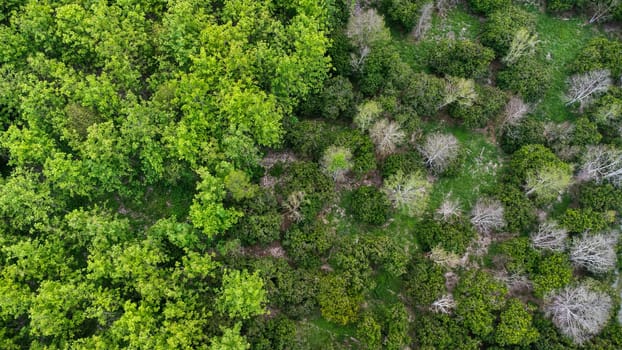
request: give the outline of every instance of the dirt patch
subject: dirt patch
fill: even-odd
[[[279,241],[273,241],[270,245],[266,246],[257,245],[243,248],[243,254],[248,255],[259,258],[264,257],[282,258],[286,259],[287,258],[285,249],[282,246]]]

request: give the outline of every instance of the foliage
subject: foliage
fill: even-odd
[[[388,218],[390,207],[390,203],[385,194],[372,186],[361,186],[352,192],[348,209],[355,219],[368,224],[380,225],[386,222]]]
[[[429,74],[421,73],[417,73],[409,77],[407,86],[402,91],[401,97],[404,104],[411,106],[419,116],[433,116],[441,106],[443,104],[445,96],[445,82],[441,79]]]
[[[558,219],[560,224],[570,232],[575,233],[582,233],[587,231],[594,232],[598,232],[604,230],[609,226],[605,213],[595,212],[590,209],[572,209],[572,208],[565,211]]]
[[[469,3],[470,7],[476,12],[486,15],[491,13],[497,10],[503,9],[510,6],[512,3],[511,1],[503,0],[470,0]]]
[[[273,195],[267,191],[261,189],[255,197],[244,200],[240,205],[239,209],[245,213],[229,231],[235,237],[240,239],[242,243],[247,245],[260,244],[267,244],[279,238],[279,232],[282,219],[280,214],[277,202]]]
[[[501,146],[506,153],[513,153],[525,145],[534,144],[538,144],[545,145],[544,128],[544,123],[540,120],[536,118],[528,116],[519,122],[517,125],[505,126],[501,138]]]
[[[423,173],[412,173],[407,175],[399,170],[396,174],[392,175],[384,181],[383,190],[395,208],[403,210],[410,215],[415,215],[420,214],[426,209],[430,191],[432,186],[428,181]]]
[[[323,317],[330,321],[344,325],[356,321],[362,297],[359,295],[352,295],[348,288],[346,280],[342,276],[336,275],[327,275],[322,278],[319,285],[320,290],[317,297]]]
[[[251,275],[247,271],[231,270],[226,270],[223,277],[222,287],[218,301],[218,309],[223,312],[227,313],[231,318],[239,317],[243,319],[266,313],[264,306],[267,300],[263,282],[257,271]]]
[[[294,228],[286,232],[283,242],[289,256],[297,265],[305,267],[316,267],[320,265],[320,258],[326,255],[327,251],[332,247],[333,235],[329,227],[318,224],[314,225],[305,225],[301,228]]]
[[[476,42],[465,40],[444,40],[437,43],[435,50],[431,52],[429,59],[429,65],[433,71],[444,75],[468,78],[475,78],[483,76],[487,71],[489,64],[494,58],[494,51]]]
[[[451,116],[462,121],[467,128],[482,128],[490,121],[494,121],[494,118],[498,116],[508,101],[507,95],[495,87],[476,85],[477,97],[472,105],[468,106],[457,104],[451,104],[449,107],[449,112]]]
[[[382,6],[386,8],[386,12],[389,19],[401,25],[406,30],[410,30],[415,24],[421,8],[425,3],[425,1],[417,0],[382,0]]]
[[[497,80],[499,88],[510,90],[522,96],[527,101],[531,102],[536,101],[546,92],[550,85],[551,79],[551,73],[549,67],[540,60],[523,58],[518,61],[513,65],[506,68],[498,74]]]
[[[553,291],[568,285],[572,279],[572,267],[567,255],[563,253],[544,254],[537,263],[535,271],[530,275],[534,286],[534,294],[538,297],[542,297]]]
[[[580,184],[576,198],[581,207],[597,212],[605,212],[611,210],[622,211],[622,189],[617,188],[609,183],[598,184],[594,182]]]
[[[536,220],[536,210],[535,206],[519,188],[511,185],[504,185],[496,195],[499,200],[504,204],[504,217],[507,224],[506,228],[509,232],[524,233],[529,231],[533,226]]]
[[[383,178],[387,178],[398,173],[400,171],[406,174],[410,173],[414,173],[418,171],[425,170],[424,164],[418,153],[414,152],[407,152],[403,153],[398,153],[392,154],[385,158],[383,162],[381,170]]]
[[[342,179],[347,172],[352,168],[352,154],[350,150],[344,147],[330,146],[325,150],[324,155],[321,161],[322,166],[325,172],[332,176],[333,180]]]
[[[598,132],[598,128],[596,124],[591,122],[587,117],[581,117],[575,122],[575,126],[572,137],[573,137],[572,142],[573,145],[581,146],[598,144],[602,140],[602,135]]]
[[[415,234],[424,251],[429,251],[439,244],[443,249],[460,254],[462,254],[473,237],[475,237],[475,232],[468,221],[464,219],[460,219],[450,222],[445,222],[437,221],[431,218],[427,218],[415,228]]]
[[[415,319],[415,342],[423,349],[439,349],[447,350],[459,348],[467,350],[474,350],[480,347],[480,341],[471,337],[468,330],[458,321],[455,318],[445,314],[423,313]]]
[[[360,104],[357,108],[358,112],[354,118],[354,122],[357,127],[363,132],[368,130],[374,123],[383,112],[382,107],[377,101],[370,100]]]
[[[535,21],[533,15],[518,6],[508,6],[510,7],[501,8],[490,13],[487,21],[484,25],[481,41],[484,45],[494,49],[498,57],[502,57],[506,55],[510,47],[516,33],[522,28],[527,29],[530,34],[535,30]]]
[[[354,96],[352,84],[348,79],[342,76],[336,76],[326,81],[321,94],[320,105],[321,116],[330,119],[342,118],[347,119],[353,115],[354,111]]]
[[[606,69],[610,70],[614,77],[618,77],[622,72],[621,67],[622,61],[622,43],[617,40],[600,36],[592,39],[586,43],[583,49],[575,59],[572,65],[572,71],[579,73],[586,73],[593,70]]]
[[[494,332],[495,312],[503,309],[505,302],[504,297],[507,291],[504,285],[494,279],[486,273],[481,271],[467,271],[462,275],[454,292],[455,299],[457,304],[456,314],[463,318],[463,324],[474,334],[481,337],[485,337]]]
[[[411,261],[408,267],[408,271],[403,277],[408,295],[413,304],[422,307],[428,307],[445,292],[445,281],[443,268],[430,260],[417,255]]]
[[[277,189],[281,194],[287,196],[292,193],[300,191],[304,192],[304,200],[300,207],[301,214],[304,220],[313,221],[319,212],[333,197],[333,184],[330,178],[324,174],[316,163],[304,162],[297,162],[290,165],[287,170],[287,174],[282,185]]]
[[[365,314],[359,322],[357,326],[357,337],[362,343],[364,349],[372,350],[381,348],[382,343],[381,326],[377,322],[371,314]]]
[[[496,342],[500,345],[504,346],[511,345],[522,345],[524,346],[532,343],[538,339],[539,333],[532,323],[532,317],[526,308],[518,299],[512,298],[507,301],[505,310],[501,311],[499,324],[497,327],[495,335]]]

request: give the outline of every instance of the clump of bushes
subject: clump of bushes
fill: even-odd
[[[375,187],[371,186],[361,186],[352,192],[349,199],[349,204],[348,211],[352,214],[355,219],[367,224],[378,225],[385,223],[389,216],[390,210],[390,203],[386,195]]]

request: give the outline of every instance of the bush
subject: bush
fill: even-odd
[[[429,251],[434,247],[439,246],[445,250],[459,254],[463,254],[471,240],[476,235],[475,231],[467,219],[459,219],[452,222],[437,221],[432,218],[427,218],[415,227],[415,233],[418,242],[424,251]]]
[[[282,217],[278,209],[278,203],[272,194],[267,191],[262,191],[252,198],[244,200],[239,207],[245,213],[230,230],[232,236],[239,239],[244,245],[262,244],[266,244],[278,239],[280,234],[281,221]]]
[[[552,253],[541,256],[536,265],[536,270],[529,276],[533,282],[534,293],[538,298],[542,298],[550,292],[562,288],[567,285],[572,281],[572,266],[566,253]]]
[[[406,30],[409,31],[415,24],[419,16],[420,8],[425,4],[426,0],[384,0],[382,4],[390,20],[399,24]]]
[[[467,40],[443,40],[436,43],[435,49],[430,51],[429,64],[432,71],[445,75],[462,77],[467,78],[475,78],[483,76],[487,71],[489,65],[495,56],[494,51],[478,43]]]
[[[362,296],[358,295],[351,295],[346,281],[342,275],[334,275],[330,274],[323,277],[320,282],[320,290],[317,296],[321,311],[323,317],[327,320],[338,324],[345,325],[356,321],[360,305],[363,300]]]
[[[533,270],[538,262],[539,255],[537,251],[532,248],[530,239],[527,237],[518,237],[499,243],[492,245],[489,250],[489,255],[493,261],[497,259],[502,259],[503,266],[496,266],[499,268],[503,267],[511,274],[524,274]]]
[[[532,102],[537,100],[542,97],[549,87],[551,82],[551,74],[548,66],[540,60],[535,59],[523,58],[513,65],[504,69],[498,74],[497,81],[498,86],[502,89],[509,90],[521,95],[525,100]]]
[[[505,57],[517,31],[521,28],[525,28],[532,34],[535,30],[535,19],[533,15],[521,8],[516,6],[499,9],[491,13],[487,21],[484,25],[483,32],[480,40],[484,45],[494,49],[498,57]]]
[[[318,268],[321,264],[322,257],[325,257],[328,251],[332,246],[334,239],[334,232],[327,226],[316,223],[312,225],[304,225],[301,228],[295,227],[286,232],[283,242],[283,245],[287,252],[287,256],[295,263],[299,266],[307,268]]]
[[[499,115],[508,101],[507,95],[496,87],[476,85],[476,89],[478,96],[474,103],[469,106],[457,103],[454,103],[449,106],[449,114],[454,118],[461,120],[468,128],[482,128],[492,119]]]
[[[352,192],[348,209],[355,219],[368,224],[381,225],[387,221],[390,211],[390,204],[385,194],[372,186],[361,186]]]
[[[610,70],[613,77],[619,77],[622,72],[622,42],[615,39],[610,39],[601,36],[591,39],[577,56],[574,61],[571,67],[572,71],[578,73],[584,73],[595,70],[606,69]]]
[[[385,158],[382,167],[382,175],[384,179],[396,174],[400,171],[405,174],[415,173],[419,171],[424,171],[426,170],[423,159],[421,157],[418,152],[406,152],[404,153],[400,153],[392,154]]]
[[[304,200],[300,207],[300,211],[304,220],[313,221],[322,208],[332,200],[334,193],[334,185],[331,179],[321,171],[319,167],[316,163],[304,162],[295,162],[288,167],[283,184],[277,188],[278,193],[285,199],[292,193],[300,191],[304,193]]]
[[[265,350],[285,350],[291,348],[291,344],[296,341],[296,323],[288,318],[279,315],[274,318],[255,318],[251,320],[249,325],[245,334],[252,346],[252,349]]]
[[[582,233],[586,231],[597,232],[604,230],[609,226],[606,215],[600,212],[595,212],[588,208],[589,209],[568,209],[557,221],[570,232],[575,233]]]
[[[445,314],[423,313],[418,313],[418,317],[415,318],[415,341],[419,349],[428,349],[451,350],[455,349],[470,350],[476,350],[481,348],[481,340],[471,338],[467,329],[454,317]]]
[[[512,0],[469,0],[468,2],[472,10],[477,13],[487,15],[493,12],[498,10],[502,10],[508,7],[512,4]]]
[[[610,87],[607,93],[595,101],[590,107],[588,114],[591,120],[597,124],[599,132],[603,137],[603,143],[607,143],[618,144],[622,143],[622,138],[619,131],[622,127],[622,118],[617,117],[622,113],[622,89],[617,87]]]
[[[577,4],[577,0],[547,0],[546,3],[547,10],[551,12],[561,12],[570,10]]]
[[[532,229],[536,221],[536,207],[527,197],[521,189],[515,186],[509,185],[505,185],[495,194],[505,207],[504,214],[508,231],[514,233],[527,233]]]
[[[598,212],[605,212],[611,210],[622,212],[622,189],[616,187],[609,183],[598,184],[593,182],[581,184],[578,190],[577,197],[577,201],[582,208],[589,209]]]
[[[581,146],[598,144],[602,138],[602,136],[598,131],[597,125],[593,123],[586,117],[580,117],[575,123],[575,127],[573,131],[571,144],[574,145]]]
[[[528,174],[549,166],[556,167],[556,166],[563,167],[565,164],[548,148],[542,145],[527,145],[522,147],[512,155],[508,168],[508,172],[509,172],[507,180],[519,186],[526,178]]]
[[[358,75],[358,86],[360,91],[364,96],[369,97],[375,96],[385,88],[391,81],[386,78],[395,75],[391,72],[398,67],[401,60],[398,52],[391,46],[388,45],[381,48],[376,48],[372,50],[365,60],[362,70]]]
[[[334,143],[335,133],[335,127],[323,121],[311,120],[303,120],[301,121],[296,121],[286,124],[285,145],[301,156],[310,158],[316,162],[321,158],[325,149]]]
[[[338,118],[349,119],[355,114],[355,108],[353,87],[349,80],[342,76],[337,76],[330,79],[326,80],[321,95],[321,104],[320,109],[323,117],[334,120]]]
[[[429,74],[421,73],[417,73],[408,79],[408,84],[402,91],[402,100],[404,104],[410,106],[419,116],[426,117],[434,116],[444,102],[445,92],[445,84],[444,80]]]
[[[523,119],[517,126],[505,126],[501,138],[501,148],[507,153],[513,153],[520,148],[529,144],[537,144],[544,145],[546,141],[544,134],[544,123],[536,118],[527,116],[529,117]]]
[[[369,137],[358,130],[350,129],[346,129],[336,134],[335,143],[338,146],[345,147],[351,150],[353,157],[353,162],[352,171],[357,175],[362,175],[376,169],[376,162],[374,145]]]
[[[409,265],[407,273],[403,276],[405,288],[414,305],[424,307],[429,307],[433,302],[441,297],[446,291],[445,285],[444,270],[432,261],[420,255],[416,255]]]

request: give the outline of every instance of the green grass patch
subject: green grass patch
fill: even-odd
[[[429,205],[430,209],[434,209],[438,207],[447,196],[457,200],[461,203],[464,209],[469,209],[470,207],[482,193],[491,191],[497,186],[497,174],[501,167],[500,150],[486,139],[484,135],[471,132],[462,128],[456,127],[450,127],[445,129],[456,136],[466,150],[466,155],[464,163],[456,176],[446,177],[440,177],[436,182],[432,191]]]
[[[557,18],[541,13],[536,13],[538,37],[540,41],[539,45],[542,59],[547,60],[552,73],[551,87],[540,102],[536,111],[542,118],[559,122],[573,118],[571,111],[564,105],[563,96],[567,88],[566,81],[570,73],[569,67],[588,40],[598,33],[598,29],[593,26],[585,25],[584,21],[577,18],[567,19]],[[545,58],[550,54],[550,59]]]

